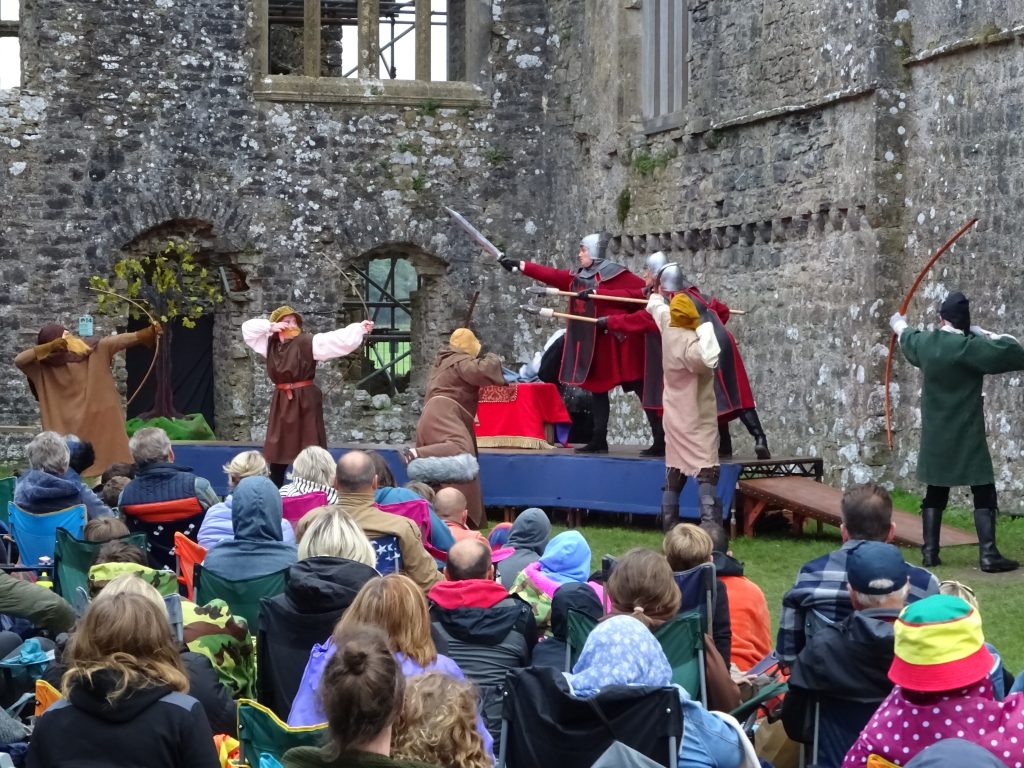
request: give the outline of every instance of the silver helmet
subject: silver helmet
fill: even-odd
[[[667,264],[667,258],[663,251],[658,251],[648,256],[645,263],[646,269],[653,275],[657,275]]]
[[[587,248],[589,255],[592,260],[599,260],[602,256],[601,251],[601,235],[597,233],[593,233],[581,238],[580,245]]]
[[[682,270],[678,264],[673,263],[665,265],[658,273],[658,283],[660,290],[668,292],[678,292],[690,287],[691,283],[684,276]]]

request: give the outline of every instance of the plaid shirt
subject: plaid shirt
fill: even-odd
[[[839,549],[805,564],[798,573],[794,586],[784,595],[776,644],[776,651],[780,659],[790,664],[805,646],[805,623],[807,611],[814,610],[830,623],[844,619],[853,611],[847,587],[847,559],[849,552],[861,541],[849,540]],[[910,587],[907,601],[912,602],[939,592],[939,580],[926,569],[910,565]]]

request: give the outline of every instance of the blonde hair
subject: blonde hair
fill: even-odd
[[[673,527],[665,536],[663,542],[663,550],[669,564],[673,571],[686,571],[708,561],[713,551],[713,541],[710,535],[699,526],[682,522]]]
[[[433,504],[436,494],[435,490],[425,483],[418,481],[409,481],[404,487],[427,501],[431,504]]]
[[[321,556],[345,558],[372,567],[376,567],[376,553],[368,538],[342,506],[331,505],[323,508],[323,512],[319,513],[304,528],[298,544],[298,559],[303,560],[308,558]]]
[[[334,631],[336,646],[339,632],[360,623],[380,627],[388,636],[392,651],[402,653],[421,667],[425,668],[436,661],[437,651],[431,635],[431,624],[425,597],[419,587],[407,576],[400,574],[391,574],[379,579],[373,578],[363,586],[350,606],[341,617]]]
[[[652,629],[674,618],[679,611],[681,600],[680,590],[675,581],[672,570],[664,556],[650,549],[635,548],[626,552],[617,562],[606,584],[606,593],[612,605],[611,614],[624,614],[633,616]]]
[[[230,485],[234,487],[242,479],[246,477],[258,476],[269,477],[269,467],[263,455],[259,451],[249,450],[238,454],[222,467],[223,471],[228,475]]]
[[[319,517],[327,513],[331,506],[326,505],[311,509],[302,515],[294,525],[294,532],[297,545],[300,545],[308,530]]]
[[[300,478],[327,488],[332,487],[336,469],[336,462],[327,450],[319,446],[310,446],[303,449],[295,458],[292,463],[292,471],[289,478]]]
[[[439,672],[430,672],[407,679],[403,709],[392,730],[392,757],[402,760],[417,760],[431,764],[464,768],[489,768],[492,764],[485,750],[482,735],[476,730],[477,694],[472,684]]]
[[[132,594],[144,597],[159,608],[166,618],[166,605],[163,598],[157,589],[134,573],[127,573],[116,577],[108,582],[93,600],[94,603],[107,600],[121,594]]]
[[[945,580],[940,583],[939,588],[939,594],[957,597],[965,601],[976,610],[980,611],[976,596],[974,590],[968,586],[956,580]]]
[[[111,704],[137,689],[167,685],[182,693],[189,692],[189,683],[161,601],[160,608],[148,596],[123,592],[97,598],[84,614],[63,655],[68,667],[62,679],[63,694],[67,699],[76,685],[93,685],[93,676],[102,672],[112,672],[117,678],[117,684],[105,697]]]

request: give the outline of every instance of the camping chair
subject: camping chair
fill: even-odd
[[[815,695],[813,699],[813,720],[811,724],[811,741],[802,745],[801,758],[801,765],[809,765],[818,768],[840,768],[848,751],[853,746],[861,732],[868,723],[882,701],[869,702],[857,701],[829,696]]]
[[[208,549],[190,539],[179,531],[175,531],[173,539],[176,558],[176,571],[179,583],[185,587],[185,596],[191,601],[194,597],[194,575],[195,565],[203,563]]]
[[[816,609],[808,609],[804,615],[804,624],[805,642],[814,636],[820,630],[835,623],[835,622],[827,617]]]
[[[80,504],[61,510],[49,513],[35,514],[21,510],[13,501],[8,504],[12,535],[19,552],[21,561],[28,565],[34,565],[44,557],[53,559],[58,528],[63,528],[72,536],[80,539],[83,535],[87,514],[85,504]]]
[[[303,746],[318,747],[323,743],[327,728],[326,724],[314,726],[290,727],[281,720],[268,708],[250,699],[241,699],[238,703],[238,737],[240,744],[240,766],[250,766],[256,768],[260,765],[260,755],[266,753],[280,761],[286,751],[294,747]]]
[[[197,498],[192,497],[168,502],[159,502],[152,504],[124,505],[121,510],[125,517],[125,522],[131,532],[146,533],[149,559],[156,567],[171,570],[176,568],[174,533],[180,532],[186,535],[197,535],[206,512]]]
[[[424,547],[431,556],[443,562],[447,562],[447,552],[436,547],[431,540],[431,528],[430,503],[423,499],[413,499],[392,503],[375,505],[382,511],[409,519],[419,528],[421,535],[421,540]]]
[[[12,476],[8,477],[0,478],[0,523],[9,527],[9,504],[13,501],[16,481],[15,477]]]
[[[613,745],[618,743],[639,752],[654,764],[674,768],[677,763],[678,747],[683,725],[679,693],[674,687],[656,688],[633,686],[611,686],[592,698],[581,698],[573,695],[563,675],[552,668],[533,667],[509,672],[505,685],[498,768],[561,768],[572,765],[592,765]]]
[[[63,698],[60,691],[43,679],[39,679],[35,681],[35,702],[34,717],[38,718],[52,705]]]
[[[196,564],[194,571],[194,580],[196,603],[206,604],[215,599],[222,599],[230,608],[232,614],[243,617],[248,624],[251,633],[255,636],[259,625],[259,612],[260,602],[263,597],[272,597],[284,591],[288,572],[287,568],[281,571],[252,579],[238,581],[226,579],[204,569],[201,564]]]
[[[308,493],[295,496],[288,496],[282,497],[282,503],[283,519],[293,526],[309,511],[327,504],[327,494],[323,491],[313,491]]]
[[[70,603],[79,586],[88,592],[89,578],[89,569],[93,564],[100,549],[105,542],[90,542],[77,538],[62,527],[56,530],[54,554],[55,590]],[[115,540],[125,542],[146,551],[146,538],[144,534],[131,534]]]
[[[388,534],[376,537],[370,540],[376,554],[376,570],[382,575],[400,572],[404,564],[399,543],[397,536]]]
[[[702,621],[702,632],[711,635],[715,601],[717,596],[717,578],[714,563],[706,562],[685,571],[672,574],[681,592],[680,614],[698,611]]]

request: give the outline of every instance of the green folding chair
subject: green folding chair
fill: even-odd
[[[105,542],[90,542],[76,538],[65,529],[59,528],[56,533],[54,556],[55,590],[67,600],[71,601],[80,586],[88,595],[89,583],[89,569],[93,564],[99,550]],[[137,547],[145,552],[146,546],[146,536],[141,532],[116,539]]]
[[[241,699],[238,703],[238,737],[240,744],[240,766],[250,766],[256,768],[260,765],[260,755],[267,754],[280,762],[285,752],[294,747],[304,746],[319,747],[325,743],[327,728],[326,724],[314,726],[290,727],[283,722],[268,708],[250,699]]]
[[[243,617],[248,624],[250,631],[255,638],[258,630],[260,603],[262,598],[276,596],[284,591],[287,579],[288,569],[253,579],[236,581],[223,578],[203,568],[202,564],[196,564],[194,574],[194,582],[196,601],[201,606],[215,599],[221,599],[230,607],[232,614]]]
[[[0,478],[0,520],[6,528],[10,529],[8,508],[8,504],[13,501],[16,481],[13,475],[8,477]]]

